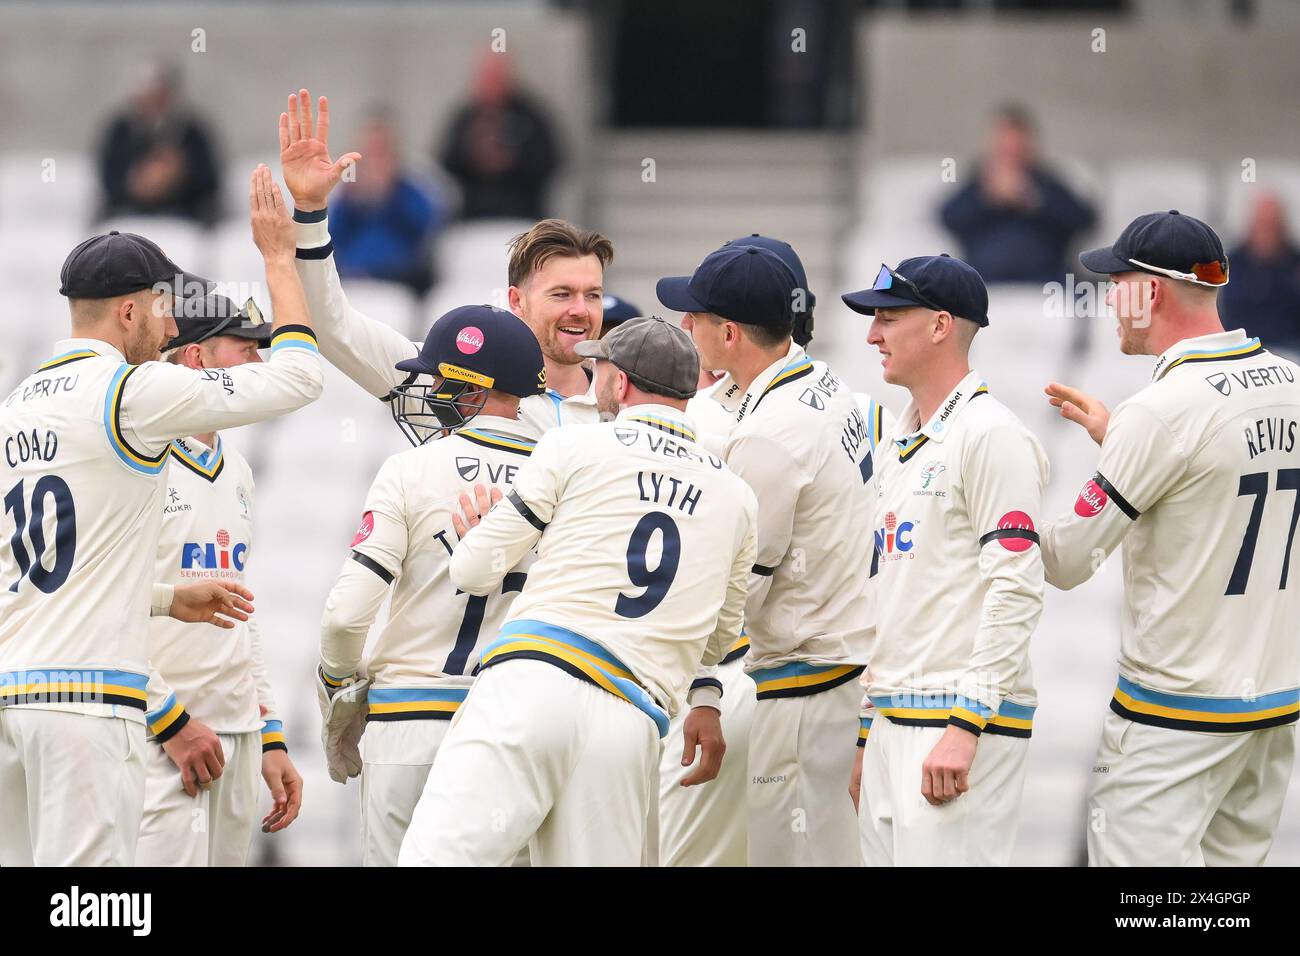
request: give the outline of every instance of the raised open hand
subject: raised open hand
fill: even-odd
[[[361,153],[347,152],[336,160],[330,160],[328,141],[330,117],[327,97],[319,97],[317,118],[314,122],[309,91],[302,89],[288,97],[288,111],[280,114],[279,123],[282,175],[298,209],[309,211],[325,208],[329,194],[342,177],[345,168],[361,159]]]

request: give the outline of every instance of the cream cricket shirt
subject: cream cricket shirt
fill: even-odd
[[[1068,589],[1087,579],[1122,540],[1124,593],[1118,687],[1111,705],[1113,711],[1138,722],[1205,732],[1247,731],[1296,721],[1300,705],[1300,574],[1294,546],[1300,507],[1300,370],[1237,330],[1182,340],[1159,357],[1151,384],[1113,410],[1095,475],[1083,487],[1072,511],[1050,524],[1043,534],[1043,553],[1050,583]]]
[[[148,727],[159,743],[171,738],[192,716],[218,733],[234,734],[261,731],[264,749],[285,749],[283,727],[266,673],[257,613],[229,630],[209,624],[186,624],[167,617],[152,617],[149,623],[150,665]],[[218,434],[213,448],[192,437],[176,439],[172,444],[153,580],[178,585],[214,580],[244,585],[252,546],[252,519],[255,487],[251,470],[240,454],[226,446]]]
[[[395,369],[396,363],[416,356],[422,346],[389,326],[357,311],[348,301],[338,276],[325,213],[294,212],[298,231],[297,264],[324,357],[359,386],[381,400],[386,400],[393,387],[407,381],[411,374]],[[566,398],[550,388],[544,394],[521,398],[519,417],[527,434],[538,435],[559,424],[599,422],[593,379],[585,393]]]
[[[897,723],[930,726],[954,723],[969,730],[1028,737],[1036,701],[1028,656],[1029,641],[1043,608],[1044,574],[1038,539],[1048,464],[1037,439],[991,394],[977,371],[966,374],[923,427],[914,403],[908,405],[878,457],[879,494],[874,523],[874,584],[877,597],[876,634],[865,685],[877,712]]]
[[[472,496],[475,484],[510,491],[520,468],[527,462],[535,444],[520,422],[481,414],[458,432],[390,457],[381,468],[367,496],[351,555],[328,599],[321,627],[322,669],[328,684],[338,685],[358,672],[367,635],[391,586],[392,600],[388,619],[372,647],[367,666],[369,720],[449,719],[464,699],[485,644],[495,639],[513,600],[525,584],[531,553],[521,554],[491,593],[476,596],[457,589],[448,572],[457,540],[451,516],[459,512],[461,494]]]
[[[822,362],[813,361],[793,342],[786,355],[761,373],[742,395],[728,376],[717,386],[723,402],[735,402],[736,424],[727,438],[725,456],[729,466],[752,488],[759,503],[758,554],[750,579],[745,623],[751,645],[745,668],[756,681],[759,699],[815,693],[855,678],[867,661],[874,614],[868,583],[871,560],[870,528],[875,499],[876,458],[885,416],[880,405],[863,415],[851,390]]]
[[[515,656],[540,657],[625,699],[647,713],[665,733],[668,718],[680,708],[693,675],[701,665],[716,665],[740,637],[747,579],[754,560],[755,496],[727,466],[698,445],[691,419],[671,407],[647,404],[625,409],[614,422],[556,428],[542,436],[527,464],[516,475],[513,492],[457,545],[451,561],[451,580],[474,595],[498,591],[504,570],[537,545],[538,555],[499,639],[483,653],[484,667]]]
[[[55,354],[0,402],[0,495],[4,502],[0,542],[0,703],[145,720],[149,622],[159,535],[166,497],[168,460],[172,439],[266,419],[308,404],[319,396],[324,377],[312,332],[304,327],[288,325],[275,333],[268,362],[227,369],[196,370],[155,360],[134,367],[112,346],[95,339],[69,339],[56,344]]]

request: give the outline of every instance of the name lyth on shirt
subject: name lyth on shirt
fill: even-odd
[[[693,516],[703,492],[693,484],[671,476],[662,475],[658,473],[641,471],[637,473],[636,481],[640,500],[651,503],[660,504],[670,508],[674,508]]]

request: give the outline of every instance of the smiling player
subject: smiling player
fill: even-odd
[[[612,244],[604,236],[558,219],[546,219],[511,242],[508,272],[510,310],[523,320],[538,339],[545,361],[547,390],[520,401],[520,418],[535,434],[559,424],[599,420],[592,378],[575,349],[577,343],[598,338],[602,329],[603,273],[613,256]],[[327,200],[347,165],[362,158],[353,152],[331,161],[328,150],[329,108],[326,97],[319,99],[319,123],[314,125],[310,94],[302,89],[280,117],[281,160],[285,181],[295,201],[294,219],[298,222],[298,266],[317,325],[323,356],[365,390],[387,402],[394,387],[417,380],[415,374],[399,372],[395,365],[418,354],[421,346],[388,326],[356,311],[348,302],[335,267],[327,219]]]
[[[864,684],[875,714],[866,709],[858,763],[861,779],[859,816],[863,858],[866,865],[1006,865],[1014,843],[1035,698],[1028,658],[1028,642],[1041,612],[1044,583],[1036,530],[1049,467],[1037,441],[969,366],[969,348],[976,333],[988,324],[988,295],[979,273],[962,261],[944,255],[907,259],[895,270],[883,265],[872,288],[842,296],[850,309],[874,316],[867,342],[881,351],[884,381],[908,388],[913,400],[900,415],[877,460],[878,497],[875,526],[876,635]]]

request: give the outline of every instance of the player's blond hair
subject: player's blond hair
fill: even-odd
[[[576,258],[595,255],[604,269],[613,260],[613,245],[609,239],[596,231],[584,229],[561,219],[551,218],[540,221],[527,231],[514,237],[509,244],[508,282],[512,286],[519,286],[548,261],[556,256]]]

